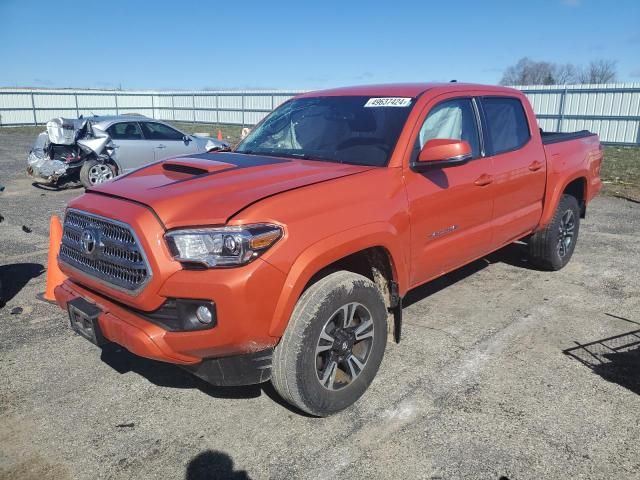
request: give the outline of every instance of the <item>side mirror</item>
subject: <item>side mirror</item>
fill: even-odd
[[[417,161],[413,163],[412,168],[416,171],[422,171],[431,168],[441,168],[463,164],[469,161],[472,157],[472,152],[470,144],[464,140],[450,139],[432,139],[426,142],[419,154]]]
[[[184,143],[188,145],[192,140],[190,136],[188,135],[184,135],[183,138]]]

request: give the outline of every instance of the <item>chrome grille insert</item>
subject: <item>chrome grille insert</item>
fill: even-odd
[[[69,209],[65,216],[62,242],[59,255],[60,260],[71,267],[127,293],[134,294],[141,290],[151,277],[151,271],[143,251],[133,231],[129,225],[107,218],[77,210]]]

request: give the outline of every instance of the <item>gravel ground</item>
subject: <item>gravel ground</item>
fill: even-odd
[[[81,191],[48,192],[33,187],[24,174],[25,154],[34,136],[0,128],[0,182],[8,187],[0,197],[0,273],[8,302],[0,311],[0,478],[42,479],[149,478],[437,478],[441,479],[640,478],[640,246],[640,205],[620,199],[600,197],[590,207],[573,260],[562,272],[550,273],[530,269],[516,244],[412,292],[406,300],[404,337],[401,344],[389,346],[379,374],[367,394],[351,409],[327,419],[306,418],[288,409],[267,385],[243,388],[209,387],[175,367],[138,358],[123,351],[102,351],[69,331],[66,313],[35,298],[44,288],[49,215],[62,212],[66,202]]]

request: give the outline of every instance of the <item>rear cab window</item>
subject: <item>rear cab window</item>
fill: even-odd
[[[490,153],[494,155],[519,149],[528,143],[531,137],[528,121],[522,104],[519,99],[512,97],[482,97],[481,101],[487,126],[487,141]]]

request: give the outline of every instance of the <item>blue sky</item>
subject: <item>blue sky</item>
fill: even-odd
[[[354,84],[451,80],[498,83],[504,68],[525,56],[538,60],[583,64],[601,58],[617,60],[619,81],[640,81],[640,0],[460,1],[326,1],[320,2],[302,1],[217,1],[81,0],[0,0],[0,86],[79,87],[140,89],[263,88],[311,89]]]

